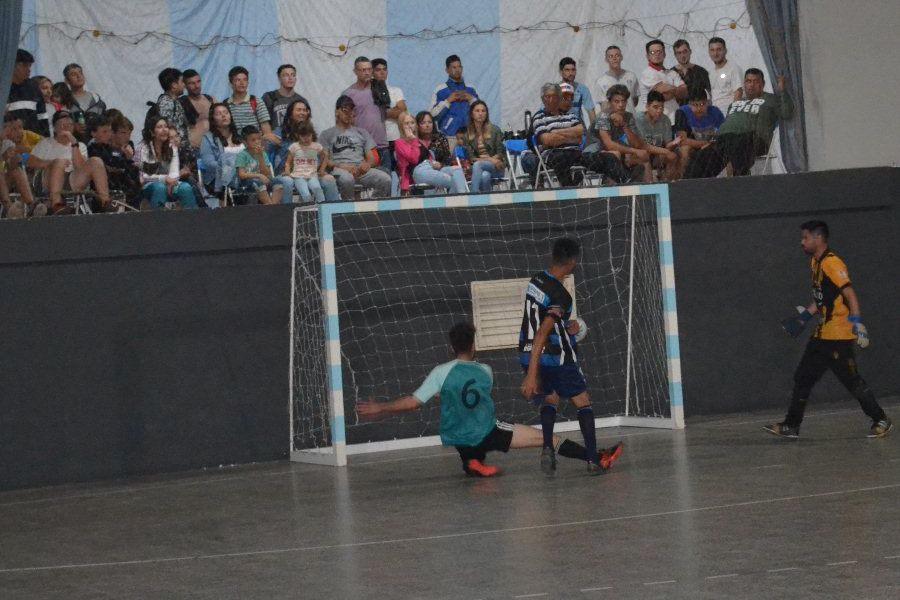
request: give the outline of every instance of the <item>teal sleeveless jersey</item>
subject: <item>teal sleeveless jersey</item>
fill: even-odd
[[[491,395],[493,379],[491,368],[478,362],[454,360],[435,367],[420,387],[413,395],[423,404],[439,393],[441,398],[441,413],[440,434],[443,445],[464,446],[476,446],[492,431],[496,423],[494,404]]]

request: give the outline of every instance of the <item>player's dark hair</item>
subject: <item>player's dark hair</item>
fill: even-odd
[[[679,39],[675,41],[673,45],[673,49],[676,50],[683,46],[687,46],[690,50],[690,46],[688,41],[684,39]]]
[[[626,86],[622,84],[615,84],[608,89],[606,94],[607,100],[611,101],[615,95],[621,96],[627,101],[630,97],[630,92]]]
[[[801,224],[801,230],[808,231],[813,234],[817,234],[822,236],[827,242],[829,235],[829,229],[826,222],[818,220],[811,220]]]
[[[712,37],[708,42],[708,46],[714,44],[721,44],[724,48],[728,49],[726,43],[724,39],[720,37]]]
[[[200,75],[198,71],[194,69],[188,69],[184,71],[183,70],[182,76],[183,80],[192,79],[190,78],[196,77]]]
[[[757,68],[748,68],[745,72],[744,76],[745,78],[750,75],[757,75],[763,83],[765,80],[763,72]]]
[[[450,330],[448,335],[451,347],[453,351],[456,355],[463,353],[471,352],[474,346],[476,329],[474,325],[469,322],[458,322]]]
[[[665,103],[665,98],[662,93],[655,90],[648,91],[647,100],[647,104],[655,102]]]
[[[445,67],[449,67],[453,62],[461,62],[461,60],[459,56],[454,54],[452,54],[445,59]]]
[[[646,53],[650,53],[650,48],[654,45],[661,45],[665,50],[665,45],[663,41],[659,39],[653,39],[645,44],[645,49]]]
[[[296,68],[291,64],[283,64],[278,67],[277,72],[277,76],[280,76],[282,72],[286,69],[293,69],[296,73]]]
[[[182,76],[182,72],[178,69],[171,67],[164,69],[159,73],[158,78],[160,85],[164,92],[168,92],[172,85],[178,81]]]
[[[559,70],[562,71],[565,67],[569,65],[576,66],[576,62],[573,58],[566,56],[560,60],[559,65]]]
[[[567,264],[570,260],[578,258],[580,254],[580,244],[575,238],[564,237],[556,240],[553,245],[552,250],[552,264],[561,266]]]

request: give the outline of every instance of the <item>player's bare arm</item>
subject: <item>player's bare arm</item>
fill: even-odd
[[[407,395],[395,400],[387,402],[378,402],[371,399],[357,403],[357,413],[361,416],[369,416],[373,417],[385,414],[416,411],[420,409],[422,405],[420,401],[415,397],[411,395]]]

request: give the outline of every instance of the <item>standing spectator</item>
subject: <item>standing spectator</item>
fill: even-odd
[[[591,153],[589,158],[583,158],[583,163],[590,168],[604,174],[618,183],[626,183],[631,180],[630,170],[643,167],[645,183],[651,181],[652,177],[649,166],[649,154],[645,148],[645,144],[637,133],[634,115],[627,110],[630,93],[625,85],[616,85],[607,90],[608,111],[601,111],[592,127],[592,135],[596,137],[599,150]]]
[[[243,131],[243,127],[252,126],[257,128],[265,141],[275,144],[280,144],[281,140],[273,132],[270,115],[264,103],[259,101],[255,96],[249,93],[249,71],[242,66],[235,66],[229,71],[228,76],[232,91],[232,95],[224,101],[229,108],[238,131]]]
[[[80,108],[72,95],[71,90],[65,82],[57,82],[53,87],[54,112],[64,111],[68,112],[73,123],[73,133],[80,141],[84,142],[89,141],[89,134],[87,133],[86,116]]]
[[[82,67],[75,63],[70,63],[63,70],[64,79],[70,88],[75,101],[81,111],[86,114],[86,119],[91,115],[102,115],[106,110],[106,105],[99,95],[86,89],[85,86],[85,78]]]
[[[261,204],[280,204],[285,197],[282,180],[276,178],[270,160],[264,151],[262,138],[259,131],[254,126],[247,126],[240,132],[246,147],[238,153],[235,162],[240,183],[239,188],[255,194]],[[286,195],[286,202],[290,204],[291,196]]]
[[[307,121],[296,126],[293,131],[295,142],[290,146],[284,170],[285,175],[289,175],[293,180],[293,186],[297,191],[303,202],[310,202],[314,198],[316,203],[321,203],[325,201],[323,190],[320,184],[319,177],[324,177],[327,156],[319,143],[314,141],[315,131],[311,124]]]
[[[385,107],[375,102],[372,85],[373,65],[367,57],[361,56],[354,61],[354,72],[357,78],[356,82],[341,93],[351,99],[355,106],[354,122],[355,126],[368,132],[375,144],[379,155],[379,160],[388,147],[385,123]]]
[[[182,208],[197,208],[197,201],[190,185],[180,180],[180,167],[178,145],[171,142],[170,135],[170,125],[167,118],[151,114],[147,120],[142,131],[142,138],[135,149],[132,160],[140,170],[140,180],[142,187],[142,195],[154,209],[164,208],[167,202],[177,201],[181,203]]]
[[[308,105],[308,101],[295,91],[297,76],[295,67],[289,63],[278,66],[277,75],[280,84],[278,89],[266,92],[261,97],[270,115],[273,131],[282,126],[288,106],[295,101],[300,100]]]
[[[686,85],[677,71],[665,69],[663,65],[666,55],[664,42],[655,38],[645,45],[648,64],[641,74],[639,81],[639,97],[637,107],[638,113],[646,111],[647,95],[651,90],[661,93],[665,100],[664,111],[667,117],[672,121],[681,101],[685,100],[687,93]]]
[[[16,55],[6,109],[6,113],[15,115],[21,120],[25,129],[36,133],[44,137],[49,135],[49,124],[43,95],[35,82],[30,79],[34,57],[27,51],[23,49],[18,49]]]
[[[181,70],[169,67],[159,72],[158,79],[164,93],[158,97],[157,104],[159,115],[166,119],[177,132],[180,146],[190,148],[190,139],[187,120],[184,109],[179,99],[185,87]]]
[[[682,78],[689,92],[696,87],[704,90],[709,93],[711,89],[709,74],[707,70],[701,66],[691,63],[692,51],[688,42],[683,39],[679,39],[673,45],[673,50],[677,61],[674,68]]]
[[[190,145],[195,148],[199,148],[203,136],[209,129],[209,115],[211,106],[217,102],[213,96],[202,93],[202,80],[200,75],[194,68],[183,71],[182,78],[187,95],[178,96],[178,100],[182,107],[189,131]]]
[[[483,100],[477,100],[471,105],[469,113],[468,127],[458,134],[459,142],[465,149],[472,163],[471,192],[491,191],[493,178],[501,176],[506,166],[503,133],[499,128],[491,124],[487,105]]]
[[[388,94],[389,104],[386,108],[385,127],[388,145],[388,151],[382,154],[382,163],[390,172],[391,168],[391,154],[393,150],[393,144],[400,136],[397,119],[400,114],[407,111],[407,107],[402,89],[398,87],[388,85],[388,66],[386,60],[382,58],[377,58],[372,61],[373,69],[373,85],[384,85]]]
[[[438,131],[447,137],[451,147],[455,146],[457,132],[465,128],[468,124],[468,113],[470,105],[478,98],[476,90],[466,85],[463,79],[463,68],[460,57],[454,54],[447,57],[445,61],[445,69],[448,76],[447,81],[437,86],[432,97],[430,112],[436,122]]]
[[[225,187],[235,185],[236,170],[235,165],[236,156],[244,147],[241,139],[233,122],[229,108],[226,103],[215,103],[210,108],[209,114],[210,130],[205,133],[201,141],[200,155],[203,165],[204,186],[209,193],[222,199],[222,194]]]
[[[573,181],[570,174],[570,166],[580,163],[582,138],[585,130],[579,118],[572,114],[561,110],[560,105],[562,95],[560,85],[553,83],[546,83],[540,88],[544,108],[535,113],[532,123],[532,130],[529,134],[529,141],[533,138],[538,142],[534,152],[540,152],[547,169],[552,169],[563,186],[570,186],[577,182]],[[523,168],[535,181],[539,163],[537,156],[529,153],[522,155]]]
[[[301,123],[312,123],[311,109],[307,101],[302,99],[293,101],[288,107],[282,125],[275,133],[283,140],[279,145],[270,145],[271,159],[276,173],[283,173],[289,148],[296,141],[294,132]],[[323,189],[326,202],[340,201],[340,194],[338,190],[336,179],[329,173],[319,177],[319,181]],[[313,141],[318,141],[314,131]]]
[[[592,123],[595,118],[595,105],[590,90],[583,84],[576,81],[577,69],[576,61],[570,57],[564,57],[559,64],[559,70],[562,82],[570,84],[574,90],[574,95],[571,108],[569,110],[581,120],[584,125],[584,119],[582,113],[582,109],[588,113],[588,123]]]
[[[762,70],[751,68],[746,71],[743,86],[743,99],[734,101],[729,108],[724,122],[719,129],[716,147],[723,163],[731,163],[735,177],[748,175],[756,157],[767,153],[778,120],[789,119],[793,116],[794,105],[791,96],[785,91],[785,79],[781,75],[777,79],[777,94],[771,94],[763,91],[765,83]]]
[[[47,77],[38,75],[32,78],[40,90],[44,100],[45,108],[48,119],[48,124],[52,122],[52,115],[57,111],[53,99],[53,82]],[[50,128],[50,136],[53,136],[52,125]]]
[[[725,40],[719,37],[714,37],[709,40],[708,47],[709,55],[715,67],[711,77],[711,101],[724,115],[727,111],[729,106],[733,101],[740,100],[743,94],[742,84],[743,78],[743,73],[740,67],[732,61],[727,60],[727,50]]]
[[[374,168],[377,163],[376,144],[369,132],[359,127],[354,126],[354,102],[348,95],[342,95],[336,100],[335,119],[335,126],[322,132],[319,137],[319,141],[330,157],[330,164],[334,166],[332,175],[336,178],[341,197],[345,200],[352,200],[356,183],[372,188],[376,197],[385,197],[390,194],[391,178],[385,171]]]
[[[713,143],[724,120],[724,116],[718,108],[710,104],[706,91],[701,89],[692,89],[689,94],[687,105],[680,107],[676,115],[674,130],[684,138],[681,147],[681,163],[685,166],[683,175],[687,178],[715,177],[719,172],[710,172],[715,166],[715,148]]]
[[[597,84],[602,101],[601,106],[602,111],[608,110],[608,91],[615,85],[622,85],[626,87],[632,100],[632,106],[636,106],[638,102],[639,91],[638,78],[636,74],[621,68],[623,57],[621,49],[618,46],[612,45],[605,50],[605,60],[610,68],[605,74],[598,79]]]
[[[113,210],[110,199],[105,165],[98,157],[88,158],[87,147],[73,136],[74,123],[68,112],[58,111],[54,116],[54,138],[44,138],[33,150],[28,160],[28,167],[32,169],[42,169],[42,179],[44,188],[48,191],[51,202],[50,212],[55,215],[70,214],[74,212],[62,201],[62,190],[85,191],[93,182],[102,210]]]
[[[646,110],[635,117],[635,122],[638,134],[646,141],[645,148],[651,156],[651,168],[664,170],[664,178],[669,181],[676,179],[679,171],[678,148],[682,140],[681,136],[673,137],[673,128],[672,123],[663,111],[665,101],[662,93],[654,90],[649,92]]]

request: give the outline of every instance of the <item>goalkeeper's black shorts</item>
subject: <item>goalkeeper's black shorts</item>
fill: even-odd
[[[464,462],[471,459],[482,460],[486,457],[486,453],[492,451],[508,452],[512,441],[514,425],[504,422],[498,420],[493,428],[477,446],[455,446]]]

